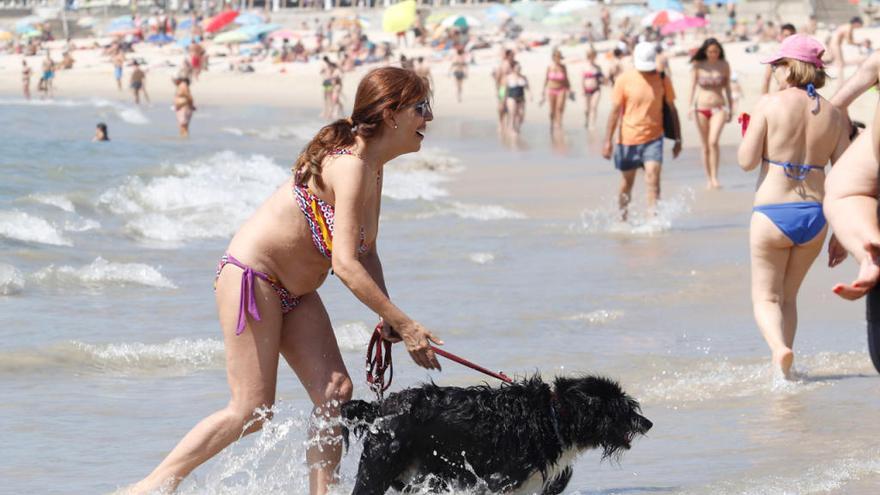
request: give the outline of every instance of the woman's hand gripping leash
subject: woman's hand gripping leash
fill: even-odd
[[[427,369],[441,370],[436,354],[508,383],[513,381],[502,372],[495,373],[460,357],[431,345],[430,342],[443,346],[443,341],[438,338],[419,324],[414,322],[399,333],[380,320],[373,333],[367,352],[366,363],[367,381],[371,389],[376,393],[379,400],[383,399],[384,391],[389,388],[393,379],[393,367],[391,355],[391,347],[393,343],[403,341],[415,363]],[[386,383],[384,375],[388,370],[388,379]]]

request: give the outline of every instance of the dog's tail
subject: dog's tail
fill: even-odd
[[[341,416],[343,420],[342,429],[344,445],[346,450],[348,450],[349,442],[349,435],[352,430],[356,438],[360,438],[376,420],[379,414],[379,409],[377,404],[359,400],[352,400],[345,403],[341,406]]]

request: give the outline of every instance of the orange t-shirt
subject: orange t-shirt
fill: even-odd
[[[621,106],[622,112],[619,143],[626,145],[635,145],[644,144],[655,140],[663,136],[662,107],[661,95],[665,95],[666,103],[673,104],[675,96],[674,91],[669,77],[661,78],[658,72],[647,73],[631,69],[621,74],[615,81],[612,97],[614,103]]]

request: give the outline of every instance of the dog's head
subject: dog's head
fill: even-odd
[[[645,434],[652,426],[652,422],[640,414],[641,410],[638,402],[625,394],[616,382],[602,377],[587,376],[576,378],[557,377],[554,384],[555,399],[558,405],[558,413],[561,433],[566,441],[580,448],[602,448],[604,458],[616,456],[629,449],[632,441],[636,436]]]

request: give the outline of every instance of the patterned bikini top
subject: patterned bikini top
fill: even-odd
[[[301,183],[301,173],[297,171],[295,177],[293,189],[298,205],[305,216],[311,232],[313,242],[319,252],[327,259],[332,259],[332,247],[335,216],[335,210],[334,206],[322,200],[310,190],[308,186]],[[360,245],[358,249],[358,257],[367,252],[366,237],[363,225],[360,230]],[[340,148],[332,151],[329,156],[354,154],[349,150]]]

